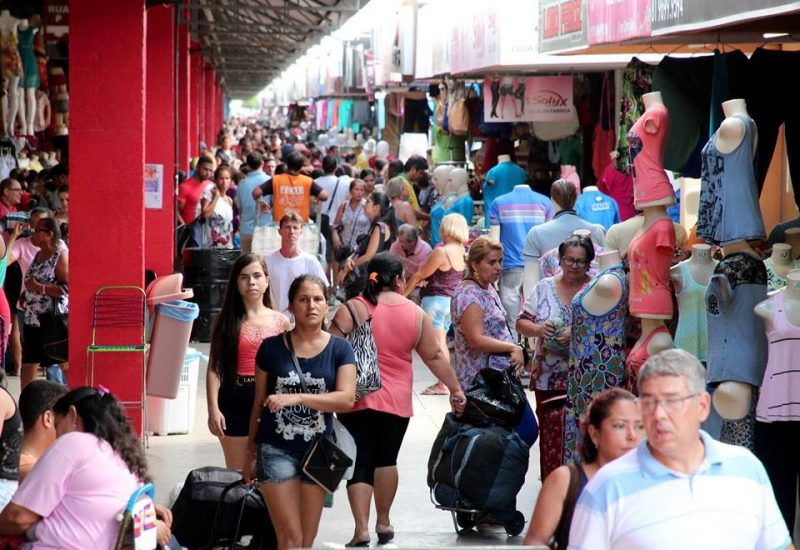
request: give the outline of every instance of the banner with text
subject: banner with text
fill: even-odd
[[[540,53],[551,53],[585,48],[588,44],[587,29],[587,0],[540,0],[539,35]]]
[[[598,44],[618,42],[637,37],[650,36],[651,32],[651,0],[595,0],[588,3],[588,44]]]
[[[548,76],[546,77],[508,77],[486,78],[484,82],[484,121],[489,122],[554,122],[571,121],[573,117],[573,80],[571,76]]]
[[[743,22],[749,19],[762,18],[787,13],[800,9],[800,2],[792,0],[652,0],[651,12],[652,34],[657,35],[697,30],[727,24],[734,24]]]

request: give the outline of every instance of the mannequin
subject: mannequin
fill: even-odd
[[[619,208],[615,200],[600,191],[597,186],[586,186],[576,202],[575,209],[578,215],[584,220],[601,225],[607,231],[615,224],[620,222]]]
[[[382,140],[377,143],[376,148],[376,155],[377,159],[385,161],[388,160],[390,147],[387,141]]]
[[[757,128],[748,113],[744,99],[733,99],[723,103],[722,107],[726,118],[702,150],[703,165],[699,213],[697,227],[697,236],[709,242],[723,246],[732,246],[731,252],[754,252],[746,241],[765,239],[764,224],[759,204],[758,189],[753,168],[753,161],[757,145]]]
[[[19,26],[19,50],[23,67],[23,74],[18,92],[20,96],[19,107],[20,133],[29,137],[34,136],[34,122],[36,115],[36,91],[40,83],[38,65],[33,49],[33,45],[38,28],[31,26],[27,19],[23,19]]]
[[[675,343],[676,347],[687,350],[694,355],[703,363],[707,362],[708,336],[707,316],[705,306],[705,296],[708,285],[717,263],[711,256],[710,246],[705,244],[694,244],[692,248],[692,254],[690,258],[672,267],[670,271],[670,277],[677,297],[679,313],[677,330],[675,336]]]
[[[771,255],[764,262],[767,270],[768,282],[768,290],[771,291],[782,289],[786,286],[786,275],[793,269],[800,268],[800,263],[795,258],[791,245],[784,243],[777,243],[773,245]]]
[[[573,325],[570,347],[570,356],[564,424],[564,463],[578,460],[580,439],[579,422],[595,393],[623,385],[626,377],[625,320],[627,316],[628,282],[618,251],[608,251],[598,255],[602,270],[572,299]]]
[[[606,238],[608,247],[619,250],[627,250],[628,246],[635,236],[642,228],[644,222],[644,218],[643,214],[639,214],[629,219],[614,225],[609,229]],[[674,224],[673,227],[675,232],[676,246],[682,247],[688,237],[685,229],[679,224]]]
[[[468,172],[462,168],[453,168],[449,173],[441,198],[431,210],[431,247],[439,243],[439,225],[444,216],[451,213],[460,213],[470,226],[474,213],[474,204],[469,192],[468,183]],[[437,184],[437,190],[441,188]]]
[[[49,128],[51,123],[52,117],[51,106],[48,95],[43,90],[36,90],[36,100],[37,104],[36,109],[36,115],[34,118],[34,132],[42,132]]]
[[[796,358],[800,349],[800,270],[792,270],[787,275],[787,287],[756,306],[753,311],[764,321],[769,345],[769,360],[764,374],[759,400],[756,408],[755,443],[755,453],[764,465],[773,487],[778,505],[787,524],[794,525],[796,520],[797,484],[800,468],[798,461],[789,459],[800,434],[800,406],[796,397],[800,391],[800,373],[796,369]]]
[[[19,83],[23,73],[22,61],[18,49],[18,27],[22,21],[12,16],[8,10],[1,10],[0,15],[0,63],[2,64],[4,76],[7,80],[8,99],[5,117],[6,125],[4,133],[14,136],[15,124],[19,109],[19,100],[21,96],[19,89]]]
[[[69,95],[67,89],[67,83],[63,69],[59,67],[55,67],[51,69],[51,82],[53,86],[53,109],[54,115],[55,135],[63,136],[68,134],[69,114]]]
[[[362,170],[369,168],[369,159],[374,155],[376,147],[376,143],[374,139],[370,138],[365,142],[361,148],[361,151],[357,158],[357,169]]]
[[[525,170],[512,161],[511,155],[502,154],[498,156],[498,164],[492,168],[487,172],[485,181],[483,185],[484,207],[484,227],[489,228],[490,226],[489,215],[492,203],[495,199],[509,192],[517,185],[525,183],[527,176]]]
[[[660,92],[653,92],[642,95],[645,111],[632,127],[628,134],[630,163],[633,167],[633,173],[635,185],[634,194],[634,204],[637,209],[654,206],[668,206],[675,203],[674,191],[663,166],[663,154],[669,132],[669,117]]]

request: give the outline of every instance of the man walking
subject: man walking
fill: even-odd
[[[577,503],[571,527],[569,548],[575,550],[612,549],[616,550],[641,549],[793,549],[788,529],[778,508],[768,476],[761,462],[748,449],[717,442],[699,428],[709,414],[710,396],[705,390],[705,370],[696,358],[684,350],[670,349],[650,357],[639,372],[640,401],[647,438],[634,450],[603,467],[586,486]]]
[[[261,212],[256,200],[253,196],[253,191],[268,180],[269,176],[262,170],[263,160],[260,152],[252,152],[246,156],[246,164],[249,170],[247,176],[237,185],[236,198],[236,203],[240,213],[240,248],[243,255],[251,252],[253,235],[256,226],[265,225],[269,220],[269,215]]]

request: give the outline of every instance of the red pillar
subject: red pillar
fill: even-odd
[[[179,64],[177,88],[179,101],[178,142],[179,168],[188,174],[189,160],[196,150],[192,147],[191,136],[191,127],[190,120],[192,91],[191,80],[190,43],[188,23],[189,11],[183,10],[180,24],[177,29],[178,35],[178,54]]]
[[[215,97],[216,99],[216,108],[217,124],[223,125],[224,121],[224,116],[223,93],[223,87],[221,82],[217,82]]]
[[[73,219],[81,220],[70,228],[70,381],[73,386],[83,385],[86,372],[86,350],[91,338],[93,295],[101,287],[107,285],[143,285],[144,276],[144,196],[143,192],[145,97],[145,0],[70,0],[70,164]],[[95,384],[103,384],[123,400],[139,400],[142,392],[140,356],[131,354],[97,354]],[[134,423],[140,424],[139,410],[131,412]]]
[[[200,54],[199,44],[192,42],[190,50],[190,75],[189,86],[191,90],[189,116],[190,157],[197,157],[199,153],[200,132],[199,134],[199,113],[202,108],[202,96],[201,94],[202,86],[198,84],[202,82],[202,58]]]
[[[216,102],[216,97],[214,92],[215,88],[215,82],[216,78],[214,68],[210,64],[206,66],[205,77],[205,101],[206,105],[205,118],[205,127],[206,141],[209,145],[213,143],[216,144],[216,138],[218,129],[215,118]]]
[[[174,8],[170,6],[154,6],[147,10],[146,87],[146,98],[147,108],[145,124],[146,139],[145,146],[145,160],[147,164],[161,166],[161,205],[145,205],[145,268],[154,270],[159,277],[173,272],[173,259],[175,216],[174,176],[176,163],[175,141],[174,27],[173,22]]]

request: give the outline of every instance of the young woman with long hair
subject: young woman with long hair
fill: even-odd
[[[210,357],[206,382],[209,431],[220,439],[227,468],[241,469],[245,468],[247,439],[255,389],[255,355],[264,338],[282,333],[290,328],[289,320],[283,315],[271,309],[268,289],[269,279],[264,262],[257,254],[247,254],[238,258],[231,270],[221,310],[212,327]]]

